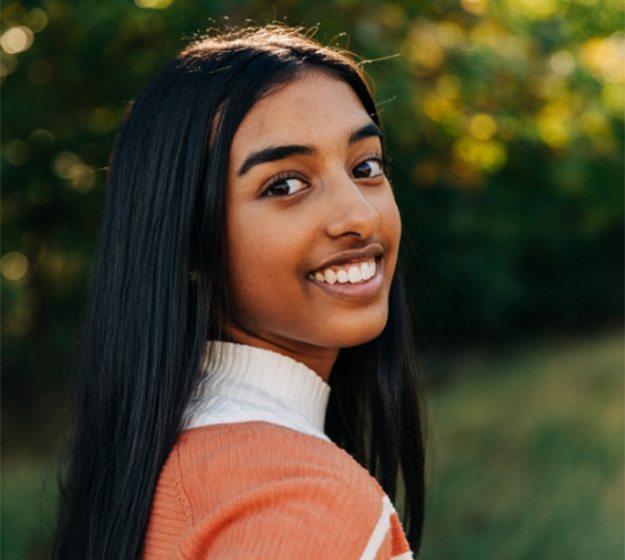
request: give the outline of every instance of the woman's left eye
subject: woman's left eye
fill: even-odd
[[[380,176],[384,174],[384,170],[382,160],[378,157],[372,157],[358,164],[353,170],[353,174],[355,178],[372,178]]]
[[[278,177],[263,193],[265,196],[276,197],[283,197],[295,194],[309,187],[309,184],[305,181],[296,177],[286,177],[282,178]]]

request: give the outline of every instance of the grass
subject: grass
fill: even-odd
[[[428,508],[424,542],[420,556],[423,560],[441,560],[461,558],[465,560],[622,559],[624,547],[623,414],[623,333],[617,332],[592,338],[533,344],[494,357],[485,355],[467,356],[454,360],[447,382],[434,388],[428,398],[430,447]]]
[[[484,352],[457,356],[448,365],[444,382],[435,384],[428,395],[430,451],[428,478],[429,495],[425,536],[419,560],[615,560],[623,558],[624,491],[623,470],[623,332],[615,332],[577,340],[554,340],[530,344],[496,355]],[[54,465],[46,458],[4,456],[2,473],[2,528],[1,557],[5,560],[32,560],[44,558],[52,530],[56,495]],[[437,363],[428,368],[432,378],[437,376]]]

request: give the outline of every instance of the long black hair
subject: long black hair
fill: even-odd
[[[140,555],[148,520],[152,496],[161,469],[179,433],[183,411],[198,378],[206,350],[206,339],[223,339],[220,327],[228,316],[227,263],[224,217],[228,159],[233,136],[245,115],[258,100],[309,69],[325,71],[349,84],[373,119],[378,122],[375,104],[362,71],[347,54],[318,44],[300,30],[275,25],[224,32],[191,44],[146,86],[132,105],[118,134],[111,159],[105,211],[82,334],[71,447],[61,495],[55,555],[64,559],[131,559]],[[424,510],[424,452],[415,359],[400,274],[393,279],[388,325],[377,339],[357,348],[342,350],[329,378],[332,388],[326,423],[326,433],[376,476],[391,499],[402,495],[404,525],[413,550],[419,549]]]

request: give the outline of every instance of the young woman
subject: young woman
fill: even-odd
[[[400,218],[385,171],[382,134],[375,106],[361,69],[344,53],[324,47],[294,29],[272,26],[228,32],[190,45],[146,87],[133,104],[118,135],[111,163],[106,207],[84,329],[71,458],[62,496],[56,554],[63,559],[184,558],[348,559],[365,558],[410,558],[419,546],[423,516],[423,450],[415,366],[402,286],[396,266],[400,234]],[[390,500],[400,502],[405,532]]]

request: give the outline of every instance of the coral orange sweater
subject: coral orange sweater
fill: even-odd
[[[245,346],[213,342],[211,365],[185,416],[185,427],[162,470],[154,496],[143,556],[145,560],[170,559],[297,559],[306,560],[343,559],[407,559],[412,557],[400,523],[391,503],[377,482],[348,454],[328,440],[322,431],[329,388],[316,374],[301,364],[278,354]]]

